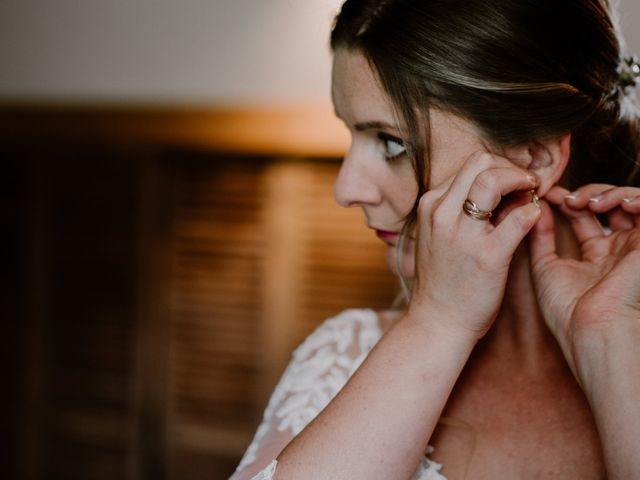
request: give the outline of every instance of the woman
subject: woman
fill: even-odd
[[[640,189],[607,185],[639,185],[637,118],[627,111],[627,94],[640,69],[634,61],[621,62],[618,41],[606,6],[602,0],[347,0],[332,31],[333,67],[332,94],[336,112],[352,133],[352,143],[336,180],[335,195],[341,206],[362,208],[367,223],[388,246],[387,261],[410,292],[406,307],[394,313],[351,309],[324,323],[296,351],[265,412],[265,418],[233,479],[339,479],[640,478],[640,237]]]

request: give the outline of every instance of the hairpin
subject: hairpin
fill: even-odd
[[[640,74],[640,63],[637,57],[633,56],[622,58],[618,72],[618,81],[619,87],[623,90],[629,87],[634,87],[637,85]]]

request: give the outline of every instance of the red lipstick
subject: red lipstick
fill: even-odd
[[[381,239],[383,241],[387,243],[389,243],[395,241],[399,235],[399,233],[395,232],[380,230],[376,229],[375,232],[377,237]]]

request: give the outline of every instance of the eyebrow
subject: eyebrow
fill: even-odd
[[[398,130],[398,127],[385,122],[377,121],[369,121],[367,122],[358,123],[354,126],[357,131],[363,131],[371,129],[387,129]]]

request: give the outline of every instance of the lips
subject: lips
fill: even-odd
[[[375,230],[376,236],[386,243],[390,244],[394,244],[397,239],[399,235],[399,233],[395,232],[376,229]]]

